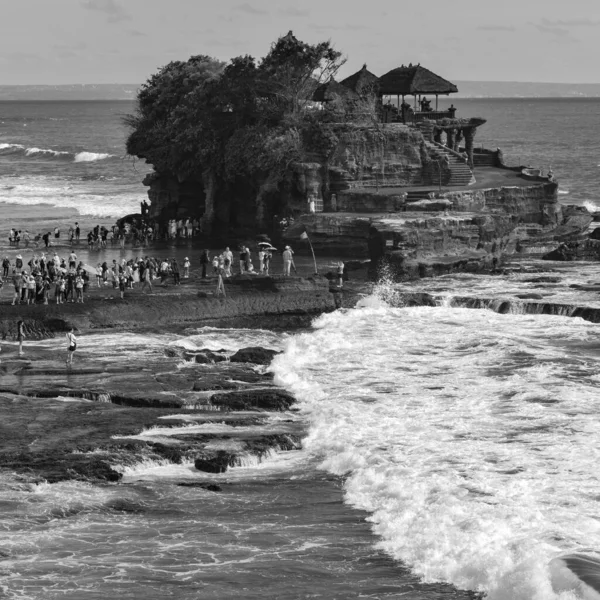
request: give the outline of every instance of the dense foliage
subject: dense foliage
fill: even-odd
[[[344,62],[340,54],[327,42],[311,45],[298,40],[290,33],[275,42],[266,57],[258,62],[250,56],[241,56],[233,59],[227,64],[205,55],[192,56],[187,62],[173,61],[161,69],[143,85],[138,95],[137,112],[126,119],[132,130],[127,142],[127,149],[130,154],[145,158],[159,171],[174,174],[181,180],[191,177],[202,178],[208,170],[222,181],[242,176],[272,182],[281,177],[291,162],[302,160],[307,142],[318,138],[327,147],[327,134],[318,131],[320,121],[328,121],[324,111],[315,110],[311,99],[317,85],[332,78]]]

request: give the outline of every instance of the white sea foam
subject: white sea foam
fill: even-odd
[[[26,156],[33,156],[43,154],[41,155],[60,156],[66,156],[71,153],[64,151],[58,151],[50,149],[45,149],[34,147],[32,148],[28,148],[24,151]]]
[[[282,340],[288,336],[266,330],[254,329],[236,329],[208,327],[203,327],[188,331],[189,335],[173,343],[179,345],[188,350],[195,350],[206,348],[214,351],[222,349],[231,353],[245,347],[256,346],[277,350],[282,350]]]
[[[570,194],[570,191],[568,190],[559,190],[558,193],[560,195],[566,195]]]
[[[315,322],[316,332],[293,337],[273,364],[277,382],[293,390],[312,426],[304,447],[330,472],[346,476],[346,501],[368,512],[382,549],[411,566],[425,581],[448,581],[461,588],[485,591],[490,600],[545,600],[583,597],[581,590],[553,591],[550,562],[560,553],[600,547],[600,525],[596,517],[600,483],[598,476],[600,418],[597,409],[599,360],[595,353],[588,354],[589,339],[598,336],[598,325],[561,317],[506,315],[447,307],[394,309],[379,306],[325,315]]]
[[[102,160],[109,158],[114,155],[106,153],[82,152],[75,154],[74,162],[91,162],[95,161]]]
[[[19,144],[4,143],[0,143],[0,150],[24,150],[25,148],[23,145]]]
[[[100,217],[112,217],[117,218],[139,210],[140,194],[128,194],[102,195],[90,193],[86,186],[47,179],[38,181],[34,180],[23,182],[11,178],[9,179],[0,179],[2,191],[0,202],[25,206],[32,206],[44,204],[78,210],[79,214]],[[2,185],[5,181],[8,185]]]

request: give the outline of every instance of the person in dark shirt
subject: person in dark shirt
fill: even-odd
[[[202,278],[205,279],[206,275],[207,267],[210,262],[209,254],[208,253],[208,249],[204,250],[200,258],[200,262],[202,269]]]

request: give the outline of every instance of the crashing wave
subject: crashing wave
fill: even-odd
[[[50,149],[43,149],[35,147],[25,149],[25,156],[31,156],[35,155],[42,154],[53,156],[64,156],[69,155],[69,152],[63,151],[57,151]]]
[[[103,160],[109,158],[114,155],[106,153],[100,153],[88,152],[84,151],[76,154],[75,157],[74,162],[91,162],[99,160]]]

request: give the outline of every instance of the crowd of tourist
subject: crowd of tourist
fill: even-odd
[[[154,280],[159,279],[161,284],[165,285],[171,276],[175,285],[181,285],[181,269],[184,279],[189,277],[191,263],[186,256],[181,268],[176,258],[167,258],[143,257],[100,262],[95,266],[83,264],[73,249],[67,257],[60,257],[56,252],[52,255],[43,252],[39,255],[34,254],[26,263],[20,253],[12,260],[6,256],[1,260],[2,274],[0,278],[0,288],[9,283],[15,289],[12,304],[27,304],[55,302],[59,304],[66,302],[84,302],[84,294],[94,284],[98,287],[109,286],[119,290],[123,299],[126,289],[133,289],[134,285],[140,284],[141,290],[152,292]]]
[[[200,220],[187,218],[176,220],[171,220],[163,225],[150,219],[142,219],[132,223],[118,223],[108,227],[97,225],[84,235],[78,222],[70,226],[66,233],[57,226],[49,231],[43,231],[35,234],[26,229],[11,228],[8,236],[9,246],[18,249],[27,249],[31,246],[48,248],[53,246],[62,245],[78,246],[84,238],[89,250],[99,250],[119,246],[123,249],[126,244],[136,247],[146,247],[153,241],[164,240],[189,239],[200,234]]]
[[[77,257],[76,248],[65,248],[62,256],[58,255],[59,248],[52,251],[35,251],[27,261],[20,253],[12,259],[5,255],[1,262],[0,288],[10,286],[13,291],[12,304],[84,302],[84,297],[93,285],[99,288],[108,286],[119,290],[122,299],[127,290],[138,286],[142,292],[153,292],[153,285],[167,286],[172,278],[173,285],[180,285],[182,279],[190,279],[191,260],[187,257],[180,263],[176,258],[168,257],[141,256],[134,258],[98,262],[95,266],[85,263]],[[247,275],[270,275],[273,255],[277,250],[267,242],[260,242],[255,255],[246,244],[241,246],[236,256],[227,246],[222,252],[211,254],[208,249],[202,252],[198,261],[201,278],[216,277],[218,282],[217,293],[224,292],[223,281],[237,273]],[[296,271],[291,248],[287,245],[282,254],[284,275],[290,275],[292,269]]]

